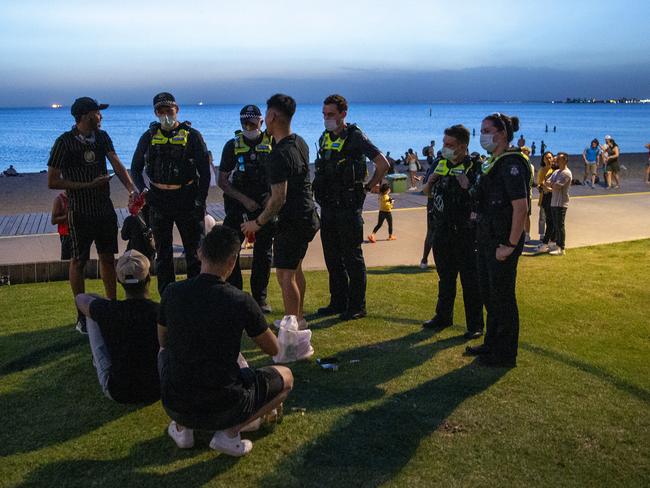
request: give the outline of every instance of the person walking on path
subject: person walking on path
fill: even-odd
[[[552,187],[552,194],[551,209],[556,236],[556,240],[557,248],[548,253],[555,256],[561,256],[565,255],[565,241],[566,237],[565,224],[565,219],[567,210],[569,203],[569,192],[572,180],[572,174],[568,167],[568,154],[564,152],[559,152],[556,156],[556,162],[558,169],[553,172],[547,179],[547,186]]]
[[[159,121],[152,123],[147,131],[141,136],[132,159],[131,172],[140,191],[146,190],[143,171],[149,176],[150,184],[147,194],[147,203],[150,208],[149,224],[152,230],[156,247],[156,272],[158,280],[158,289],[161,294],[168,284],[175,281],[173,257],[173,225],[178,228],[184,249],[188,278],[197,275],[200,269],[197,251],[205,213],[206,203],[211,177],[210,157],[201,133],[192,127],[190,121],[178,122],[177,117],[179,110],[175,97],[171,93],[161,92],[153,98],[154,112]]]
[[[89,97],[80,97],[71,105],[71,113],[75,120],[73,128],[59,136],[52,147],[48,163],[48,188],[66,191],[69,206],[68,219],[72,248],[69,270],[69,278],[73,297],[85,292],[85,266],[90,256],[91,244],[95,243],[99,261],[100,272],[107,299],[116,299],[116,280],[114,255],[118,252],[117,235],[117,217],[110,195],[109,177],[106,162],[107,158],[115,173],[129,193],[129,203],[136,197],[136,190],[130,176],[116,153],[110,136],[101,129],[102,117],[101,111],[108,108],[108,104],[101,104]],[[77,309],[77,330],[86,334],[85,316]]]
[[[385,220],[388,223],[389,241],[396,240],[396,237],[393,233],[393,227],[392,210],[394,201],[390,196],[390,187],[386,182],[380,186],[378,223],[374,228],[372,232],[368,237],[369,242],[375,243],[376,239],[375,235],[382,226]]]

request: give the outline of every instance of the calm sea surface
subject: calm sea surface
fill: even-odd
[[[650,142],[650,105],[603,105],[519,104],[485,104],[436,104],[432,105],[390,104],[354,104],[349,112],[348,121],[357,123],[382,151],[398,156],[410,147],[419,152],[432,139],[436,140],[436,147],[440,148],[444,127],[460,122],[478,133],[482,117],[496,111],[519,116],[521,120],[521,132],[529,145],[535,140],[539,155],[540,141],[544,140],[550,150],[580,153],[594,136],[602,141],[606,134],[612,134],[623,152],[644,152],[644,144]],[[68,106],[60,109],[43,108],[19,109],[0,109],[0,170],[12,163],[19,172],[36,172],[46,169],[50,148],[58,135],[72,126],[73,122]],[[179,120],[191,120],[193,125],[202,133],[218,164],[223,145],[238,127],[240,105],[181,106]],[[138,139],[154,118],[151,106],[111,106],[104,113],[103,128],[111,136],[118,154],[128,167]],[[299,105],[292,128],[306,139],[313,154],[318,138],[323,129],[320,105]],[[471,150],[480,150],[477,137],[472,139]],[[549,133],[544,132],[546,123],[549,127]]]

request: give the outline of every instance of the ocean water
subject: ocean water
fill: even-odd
[[[440,148],[444,128],[459,122],[476,131],[476,137],[472,139],[470,150],[480,151],[478,140],[480,124],[484,116],[496,111],[519,116],[521,120],[520,134],[524,134],[528,145],[535,141],[539,155],[541,139],[545,141],[550,150],[580,153],[595,136],[601,141],[607,133],[613,136],[623,152],[644,152],[644,144],[650,142],[650,105],[586,105],[531,103],[522,104],[506,103],[470,104],[353,104],[346,120],[358,124],[381,150],[397,157],[411,147],[421,154],[422,148],[432,139],[436,140],[436,147]],[[36,172],[46,169],[50,149],[57,136],[70,128],[74,121],[67,107],[57,108],[0,109],[0,170],[13,164],[19,172]],[[239,126],[239,105],[182,105],[178,119],[192,121],[193,126],[201,131],[218,164],[223,146]],[[122,161],[129,167],[132,155],[139,138],[154,118],[151,106],[111,106],[104,112],[103,129],[108,132]],[[321,105],[305,104],[298,106],[293,125],[294,131],[303,136],[309,145],[313,161],[316,143],[323,129]],[[546,123],[549,127],[549,133],[544,132]]]

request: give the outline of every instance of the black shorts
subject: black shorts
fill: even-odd
[[[66,235],[60,235],[61,249],[61,260],[70,260],[72,255],[72,244],[70,234]]]
[[[88,261],[90,254],[90,247],[94,241],[96,248],[98,254],[116,254],[118,251],[118,243],[117,236],[118,232],[117,219],[115,212],[107,215],[99,216],[89,216],[70,211],[68,215],[71,243],[72,241],[72,250],[71,257],[84,261]]]
[[[312,217],[303,220],[281,221],[278,224],[278,229],[273,241],[273,264],[275,268],[284,269],[295,270],[298,266],[306,254],[309,244],[313,239],[320,226],[320,222],[317,214],[314,210]]]

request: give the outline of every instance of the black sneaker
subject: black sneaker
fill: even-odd
[[[422,326],[423,328],[433,330],[440,331],[453,325],[453,321],[443,319],[439,316],[436,315],[430,320],[423,323]]]
[[[339,319],[347,321],[348,320],[355,320],[360,319],[366,317],[368,311],[364,310],[360,310],[358,311],[347,311],[339,315]]]
[[[88,334],[87,330],[86,319],[85,315],[80,315],[75,326],[75,329],[80,333],[84,335]]]
[[[272,313],[272,308],[267,302],[263,301],[264,302],[258,302],[258,304],[260,308],[264,314],[268,314]]]
[[[483,332],[478,330],[474,331],[469,330],[465,332],[463,337],[468,340],[471,340],[479,338],[483,335]]]
[[[473,356],[477,356],[484,355],[489,353],[489,348],[484,344],[480,344],[482,345],[474,346],[467,346],[465,350],[465,355]]]
[[[345,313],[346,309],[342,307],[336,307],[332,305],[330,305],[323,307],[319,308],[316,312],[317,315],[325,316],[334,315],[338,314]]]

